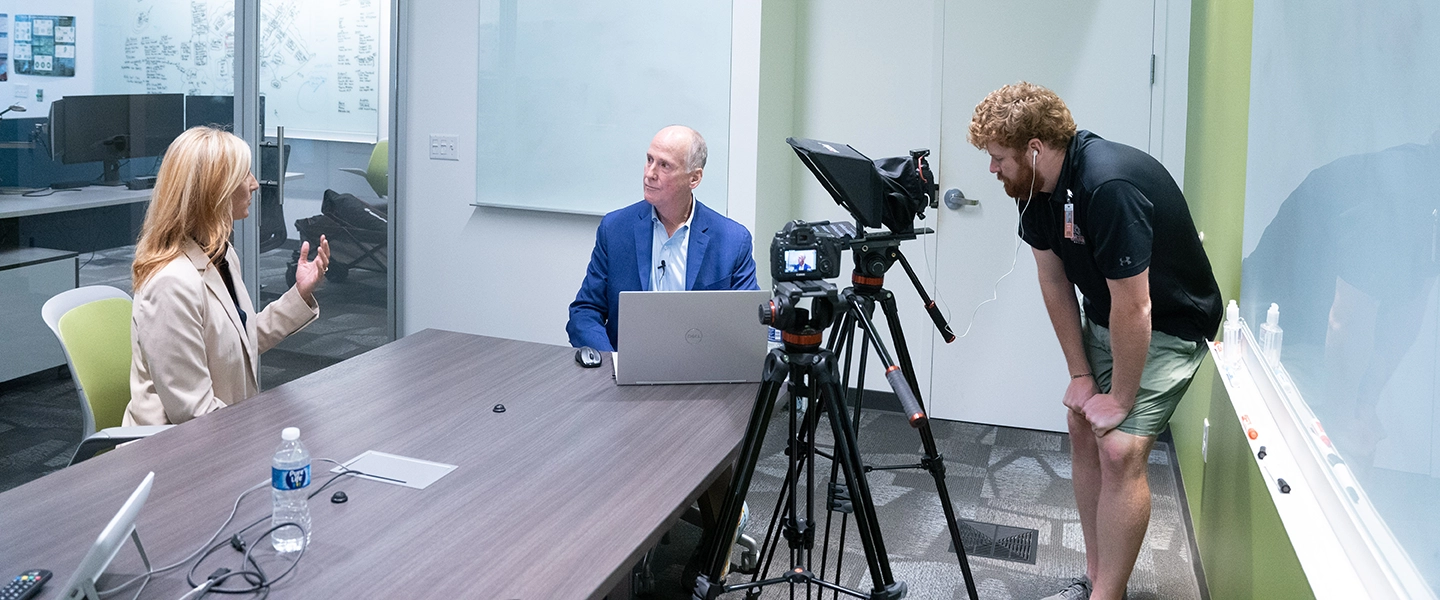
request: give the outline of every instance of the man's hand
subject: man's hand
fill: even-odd
[[[1096,394],[1084,404],[1083,414],[1090,423],[1097,437],[1102,437],[1122,423],[1134,405],[1134,398],[1124,401],[1111,394]]]
[[[1086,404],[1100,392],[1092,374],[1084,376],[1073,378],[1067,387],[1063,399],[1064,405],[1072,411],[1084,415]]]

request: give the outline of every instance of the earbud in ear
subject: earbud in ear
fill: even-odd
[[[1034,167],[1038,160],[1038,150],[1034,150],[1036,151],[1032,151],[1032,167]]]

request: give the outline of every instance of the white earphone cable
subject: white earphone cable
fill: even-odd
[[[992,296],[978,304],[973,311],[965,331],[957,336],[958,339],[967,337],[973,327],[978,311],[985,305],[998,299],[998,287],[1005,278],[1014,272],[1018,259],[1018,253],[1024,233],[1024,215],[1032,201],[1036,178],[1035,163],[1038,158],[1038,151],[1032,155],[1032,179],[1026,201],[1022,207],[1018,220],[1019,227],[1015,240],[1015,246],[1012,252],[1012,262],[1008,270],[996,280],[992,288]]]

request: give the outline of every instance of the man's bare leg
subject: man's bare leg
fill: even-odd
[[[1086,562],[1086,574],[1093,582],[1099,574],[1098,566],[1100,554],[1096,546],[1098,539],[1096,535],[1097,512],[1100,495],[1102,477],[1098,446],[1091,424],[1079,413],[1070,410],[1067,418],[1072,450],[1072,482],[1084,539]]]
[[[1087,550],[1094,546],[1099,553],[1097,569],[1092,575],[1093,589],[1091,598],[1095,600],[1121,600],[1148,527],[1151,510],[1151,501],[1147,475],[1148,458],[1154,439],[1113,430],[1102,437],[1092,438],[1098,445],[1101,477],[1096,522],[1097,543],[1092,545],[1087,538]]]

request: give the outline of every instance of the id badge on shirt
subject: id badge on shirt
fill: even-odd
[[[1079,244],[1084,244],[1085,240],[1078,226],[1075,221],[1075,213],[1073,199],[1073,191],[1067,190],[1067,200],[1063,207],[1064,213],[1064,237],[1074,243]]]

